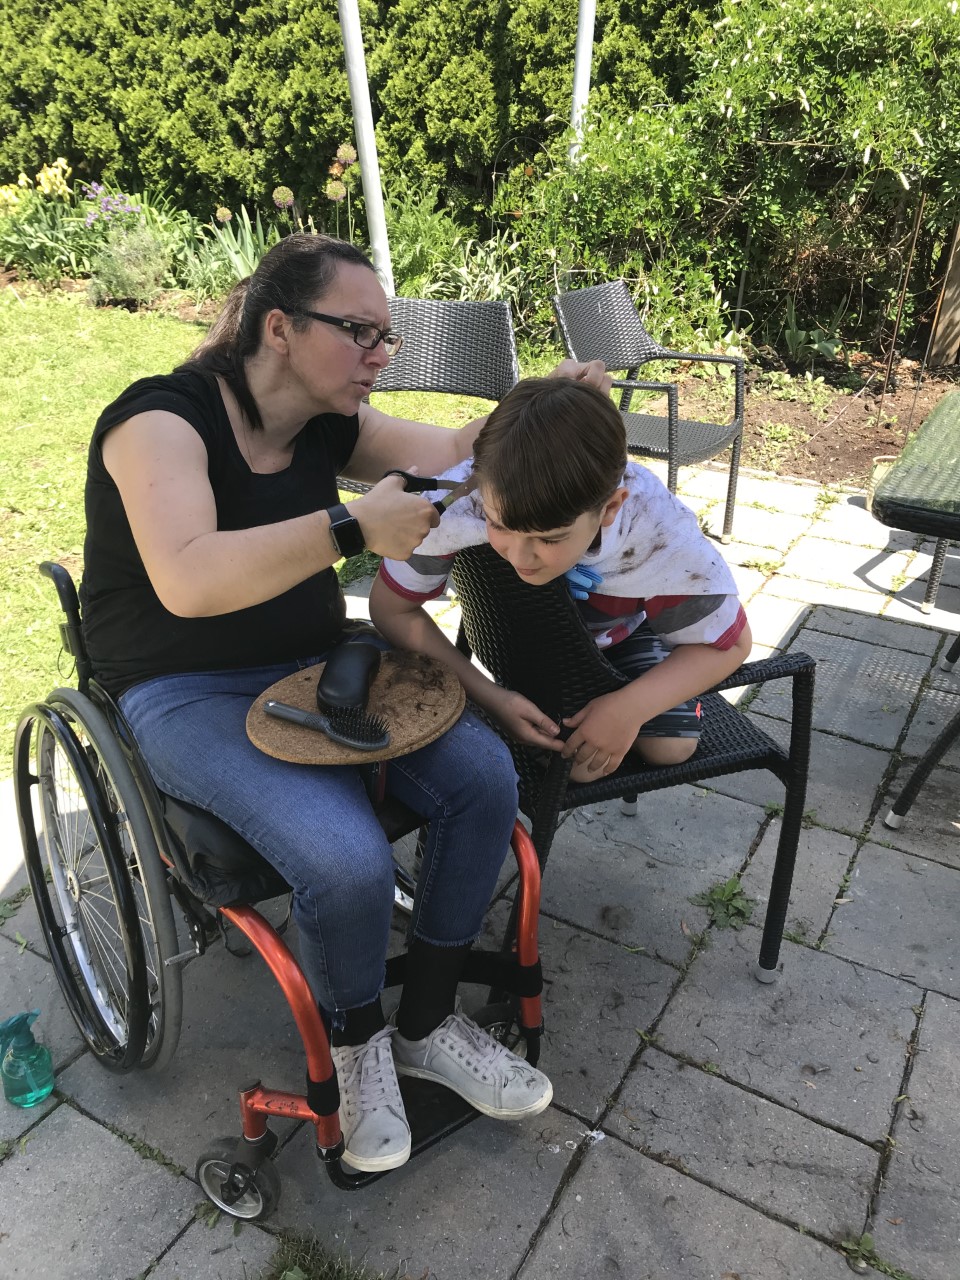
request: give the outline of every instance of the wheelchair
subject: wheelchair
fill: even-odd
[[[54,583],[65,618],[59,626],[62,647],[76,664],[77,688],[58,688],[23,712],[15,737],[15,793],[27,874],[50,959],[67,1006],[87,1047],[110,1072],[164,1068],[176,1050],[182,1019],[182,966],[217,943],[229,943],[227,924],[239,932],[265,961],[287,1001],[303,1043],[307,1071],[304,1095],[273,1090],[256,1081],[239,1089],[240,1134],[216,1139],[197,1161],[196,1178],[211,1201],[229,1216],[252,1221],[266,1217],[279,1201],[280,1181],[271,1157],[279,1141],[268,1125],[270,1115],[311,1122],[315,1128],[318,1157],[336,1186],[351,1190],[385,1175],[350,1170],[341,1160],[344,1146],[338,1119],[339,1093],[326,1030],[307,980],[281,934],[254,906],[291,890],[278,873],[238,835],[213,815],[158,791],[117,705],[95,681],[83,642],[79,598],[71,575],[60,565],[44,561],[39,570]],[[530,837],[518,821],[511,841],[518,868],[518,921],[499,949],[471,952],[463,981],[490,986],[489,1002],[471,1016],[533,1064],[540,1054],[542,979],[538,955],[540,868]],[[452,1092],[419,1079],[400,1080],[416,1155],[479,1115]],[[421,818],[395,800],[376,802],[376,813],[391,843],[421,828]],[[414,880],[396,863],[398,900],[409,904]],[[387,960],[387,987],[403,983],[403,954]],[[181,910],[190,943],[182,949],[173,907]]]

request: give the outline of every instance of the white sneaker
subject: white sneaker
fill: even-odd
[[[388,1027],[377,1033],[364,1044],[357,1046],[332,1046],[331,1052],[338,1079],[340,1098],[339,1118],[345,1146],[342,1158],[344,1163],[360,1171],[378,1172],[400,1166],[408,1160],[411,1150],[411,1138],[398,1083],[391,1046],[392,1028]]]
[[[511,1052],[468,1018],[456,1013],[451,1015],[425,1039],[411,1042],[397,1033],[394,1040],[394,1061],[398,1073],[437,1082],[450,1088],[483,1114],[499,1119],[519,1119],[541,1113],[549,1104],[553,1095],[552,1084],[544,1074]]]

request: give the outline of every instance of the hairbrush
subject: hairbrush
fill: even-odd
[[[361,707],[347,707],[332,709],[329,713],[309,712],[288,704],[269,699],[264,705],[265,714],[323,733],[334,742],[362,751],[380,750],[389,745],[390,737],[383,717],[369,714]]]

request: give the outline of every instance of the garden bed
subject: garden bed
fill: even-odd
[[[960,386],[960,366],[922,372],[918,360],[895,360],[891,382],[885,396],[882,392],[887,363],[860,354],[852,356],[849,369],[841,365],[814,369],[814,377],[790,376],[783,367],[768,363],[751,364],[747,367],[743,465],[829,484],[842,483],[865,488],[873,457],[897,452],[944,395]],[[681,390],[681,408],[699,406],[706,411],[718,402],[717,384],[691,376]]]

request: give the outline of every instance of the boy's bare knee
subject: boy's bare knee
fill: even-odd
[[[697,749],[698,738],[656,738],[639,738],[632,749],[648,763],[655,765],[668,765],[681,763],[689,759]]]

